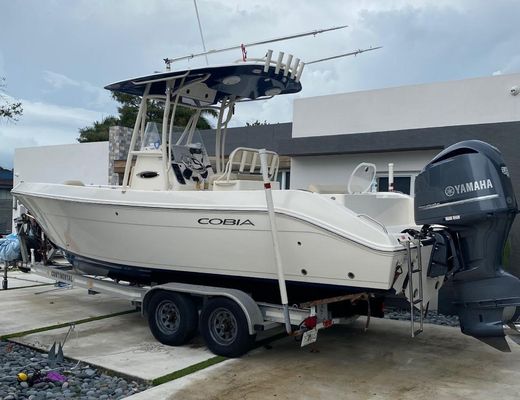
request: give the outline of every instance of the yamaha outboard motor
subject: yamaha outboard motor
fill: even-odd
[[[494,147],[482,141],[472,140],[458,143],[447,148],[434,158],[417,177],[415,183],[415,219],[417,224],[440,225],[444,227],[430,229],[430,233],[436,240],[428,271],[433,276],[445,273],[452,288],[450,301],[459,318],[462,332],[475,337],[501,350],[509,351],[504,330],[516,329],[515,322],[520,313],[520,279],[504,271],[502,263],[503,250],[512,224],[518,210],[509,172],[499,151]]]

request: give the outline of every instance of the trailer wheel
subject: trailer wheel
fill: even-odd
[[[256,335],[250,335],[246,317],[241,307],[233,300],[221,297],[217,297],[208,301],[203,308],[200,318],[199,330],[208,348],[215,354],[228,357],[238,357],[244,354],[250,350],[254,343]]]
[[[163,344],[176,346],[184,344],[194,336],[197,328],[197,321],[198,313],[193,301],[189,296],[173,292],[163,291],[159,291],[153,295],[148,304],[147,311],[149,327],[154,337]]]

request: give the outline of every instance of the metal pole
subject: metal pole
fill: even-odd
[[[125,167],[122,189],[123,193],[126,192],[129,185],[130,170],[132,166],[132,162],[134,157],[133,151],[137,140],[137,136],[139,132],[139,125],[141,122],[141,118],[146,118],[143,115],[145,106],[149,92],[151,87],[151,83],[147,84],[147,85],[143,94],[138,113],[134,127],[132,135]]]
[[[167,173],[169,166],[169,157],[168,153],[169,149],[167,145],[168,133],[168,124],[170,112],[171,98],[171,81],[166,81],[166,99],[163,112],[162,131],[161,139],[162,145],[162,156],[163,170],[166,176],[164,178],[163,190],[168,190],[169,184],[169,179]]]
[[[410,240],[406,240],[406,249],[408,269],[408,279],[409,295],[411,320],[411,338],[415,337],[414,320],[414,296],[413,277],[413,273],[412,256],[411,251]]]
[[[285,326],[288,334],[292,334],[292,330],[288,307],[288,299],[284,274],[282,261],[279,246],[279,241],[274,209],[274,205],[272,196],[271,185],[268,174],[268,166],[267,157],[268,155],[265,149],[260,149],[259,152],[262,174],[264,185],[268,214],[270,222],[271,233],[277,269],[279,286],[284,315]]]
[[[394,165],[393,163],[389,163],[388,166],[388,190],[389,192],[393,192],[394,190]]]
[[[422,261],[422,257],[421,248],[422,244],[420,239],[417,239],[415,243],[416,244],[417,252],[417,261],[418,265],[417,265],[419,272],[419,295],[421,299],[420,304],[420,330],[422,333],[423,329],[424,307],[423,298],[423,284]]]
[[[8,288],[8,279],[7,277],[8,263],[6,260],[4,263],[4,274],[2,284],[2,288],[3,290],[7,290]]]
[[[199,14],[196,0],[193,0],[197,18],[199,29],[200,34],[203,48],[204,52],[205,53],[207,52],[204,38],[202,28]],[[205,54],[204,54],[206,65],[209,65],[207,54]]]

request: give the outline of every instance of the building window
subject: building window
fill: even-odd
[[[290,188],[290,170],[280,170],[278,173],[277,180],[280,184],[280,188],[281,190],[285,190]]]
[[[413,195],[412,176],[394,176],[394,191],[395,191],[410,195]],[[388,176],[380,176],[376,178],[377,182],[377,191],[382,192],[388,192]]]

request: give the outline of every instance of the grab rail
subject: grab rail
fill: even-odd
[[[388,234],[388,232],[385,226],[380,222],[366,214],[358,214],[357,216],[361,218],[364,218],[376,224],[381,227],[386,234]]]

